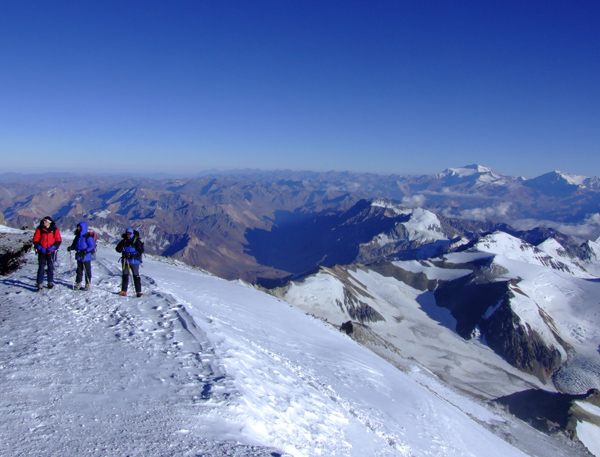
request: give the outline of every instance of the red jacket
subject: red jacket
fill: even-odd
[[[52,224],[49,229],[42,227],[38,227],[35,232],[33,239],[34,246],[41,245],[44,249],[48,249],[51,246],[58,248],[62,241],[59,229]]]

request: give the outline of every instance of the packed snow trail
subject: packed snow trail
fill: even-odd
[[[116,254],[111,246],[99,248],[90,291],[73,291],[68,253],[61,251],[55,289],[35,292],[35,258],[17,272],[0,280],[0,386],[0,455],[23,456],[122,455],[139,456],[228,455],[261,456],[496,456],[509,457],[525,455],[481,426],[463,412],[338,331],[298,309],[241,283],[222,280],[175,262],[147,257],[142,270],[145,298],[117,297],[121,279]]]
[[[265,456],[279,455],[275,449],[244,445],[222,439],[214,441],[190,432],[199,414],[214,415],[208,401],[220,402],[219,391],[227,395],[223,374],[213,370],[209,355],[212,350],[198,332],[195,339],[178,324],[187,318],[183,308],[156,294],[140,299],[128,299],[115,295],[121,281],[117,266],[107,269],[105,261],[94,262],[93,291],[73,291],[64,266],[60,269],[55,289],[35,292],[35,263],[31,262],[22,271],[2,280],[4,297],[0,308],[2,348],[0,362],[1,396],[0,455],[62,456],[83,455],[141,456],[162,455],[244,455]]]

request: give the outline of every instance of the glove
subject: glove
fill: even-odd
[[[51,247],[47,248],[46,252],[49,253],[54,252],[56,248],[53,246],[49,246]]]
[[[78,251],[77,250],[76,256],[82,259],[86,256],[87,252],[88,251],[82,250]]]
[[[69,250],[69,252],[74,250],[76,249],[71,246],[70,245],[67,249],[68,252]]]
[[[42,254],[45,254],[46,253],[46,249],[44,248],[40,245],[38,245],[37,248],[38,252]]]

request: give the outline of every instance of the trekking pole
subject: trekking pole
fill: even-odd
[[[76,280],[74,276],[73,275],[73,263],[72,252],[69,252],[70,258],[70,274],[73,278],[72,290],[74,291],[75,289],[75,282]]]
[[[54,254],[57,251],[52,251],[48,256],[48,270],[47,277],[48,283],[53,285],[55,269]],[[49,280],[50,278],[50,271],[52,271],[52,282],[51,284]]]
[[[133,282],[133,276],[132,276],[130,264],[129,259],[125,259],[127,260],[128,274],[128,283],[127,292],[129,288],[129,282]]]
[[[49,271],[50,265],[48,253],[47,252],[43,254],[45,261],[45,270],[44,270],[46,277],[46,279],[49,274]]]

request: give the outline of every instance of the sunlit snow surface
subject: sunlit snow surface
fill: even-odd
[[[330,326],[295,307],[238,282],[224,281],[180,264],[146,256],[142,270],[145,298],[117,297],[121,277],[113,246],[101,246],[93,266],[93,289],[88,292],[72,291],[73,266],[65,249],[60,252],[55,289],[35,292],[36,261],[32,253],[24,268],[0,280],[0,446],[0,455],[97,456],[194,456],[198,455],[275,456],[517,456],[526,455],[479,424],[504,427],[522,437],[528,433],[515,423],[511,425],[504,414],[467,399],[417,368],[405,374]],[[544,440],[533,455],[570,455],[551,451]]]
[[[595,426],[587,422],[579,422],[577,429],[577,433],[578,437],[595,456],[600,456],[600,434],[598,431],[598,426]],[[600,416],[600,407],[591,404],[586,402],[577,402],[577,406],[599,418]]]

